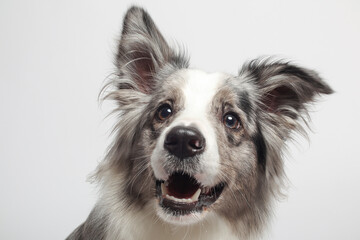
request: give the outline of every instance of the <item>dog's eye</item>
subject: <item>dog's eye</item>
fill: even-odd
[[[224,115],[223,122],[225,126],[231,129],[236,129],[240,128],[241,124],[238,117],[235,114],[231,113],[226,113],[228,114]]]
[[[160,106],[157,111],[157,118],[162,121],[166,120],[168,118],[172,115],[172,109],[169,104],[165,104],[161,106]]]

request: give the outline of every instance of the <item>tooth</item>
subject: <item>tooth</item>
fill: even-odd
[[[171,196],[167,194],[166,195],[165,197],[168,199],[178,202],[187,202],[185,200],[187,199],[181,199]]]
[[[163,197],[165,195],[167,195],[167,190],[165,185],[163,184],[165,183],[161,183],[161,189]]]
[[[194,194],[191,198],[192,201],[197,201],[200,195],[201,191],[200,187]]]
[[[204,194],[208,194],[210,190],[210,188],[209,187],[206,187],[202,188],[202,193]]]

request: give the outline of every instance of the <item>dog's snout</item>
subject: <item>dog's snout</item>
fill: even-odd
[[[203,152],[205,148],[205,139],[198,129],[191,127],[185,127],[179,126],[173,128],[167,135],[165,139],[164,146],[167,151],[181,159],[192,157]]]

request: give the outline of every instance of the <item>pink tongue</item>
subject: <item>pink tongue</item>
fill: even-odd
[[[172,196],[180,199],[183,198],[191,198],[196,191],[200,188],[200,186],[196,181],[195,179],[186,174],[176,173],[169,177],[168,182],[167,190],[170,196]]]

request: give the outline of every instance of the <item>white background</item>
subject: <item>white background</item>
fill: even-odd
[[[85,179],[102,158],[109,142],[109,131],[114,119],[103,120],[112,105],[106,102],[102,108],[98,107],[97,96],[107,76],[113,72],[112,61],[121,27],[122,17],[133,1],[100,1],[90,0],[34,1],[0,0],[0,239],[63,239],[86,218],[96,200],[96,189]],[[173,2],[165,1],[137,1],[136,4],[146,7],[168,41],[186,45],[191,57],[192,66],[209,71],[224,71],[235,74],[244,61],[263,55],[273,54],[295,60],[299,64],[316,69],[337,92],[333,95],[322,99],[314,109],[310,144],[300,137],[298,144],[291,144],[291,157],[287,158],[287,171],[291,183],[287,198],[277,205],[270,230],[265,233],[264,239],[288,240],[321,239],[331,240],[346,239],[360,239],[360,180],[359,109],[360,1],[220,1],[216,4],[205,1],[183,1]]]

